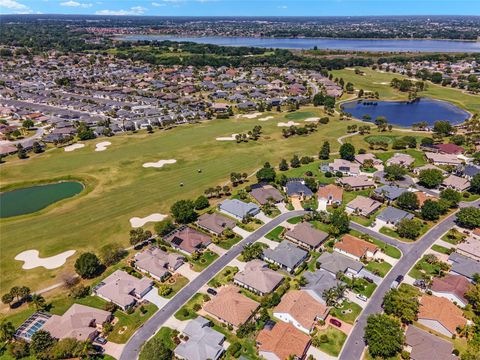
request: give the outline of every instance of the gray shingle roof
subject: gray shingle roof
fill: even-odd
[[[474,260],[455,252],[450,255],[448,259],[452,262],[452,267],[451,271],[464,276],[472,280],[474,273],[480,273],[480,262]]]
[[[385,185],[375,189],[374,192],[375,194],[383,196],[387,199],[389,200],[393,200],[397,199],[400,195],[406,191],[407,191],[407,189],[389,185]]]
[[[360,262],[352,259],[344,255],[340,254],[336,252],[331,253],[325,252],[318,258],[318,262],[321,264],[321,268],[334,274],[340,271],[345,272],[349,268],[355,271],[359,272],[363,268],[363,264]]]
[[[409,219],[413,219],[414,215],[407,212],[403,210],[389,206],[385,209],[379,214],[378,213],[377,219],[383,220],[383,221],[391,223],[396,224],[401,220],[405,218]]]
[[[296,246],[292,243],[288,241],[284,240],[273,250],[269,248],[264,250],[264,256],[287,267],[292,269],[302,260],[308,255],[307,251],[301,249]]]

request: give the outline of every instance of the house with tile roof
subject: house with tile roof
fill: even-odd
[[[468,290],[471,284],[464,276],[458,275],[448,274],[443,277],[435,277],[432,282],[430,289],[433,295],[445,298],[453,302],[462,307],[464,307],[468,304],[468,300],[465,298],[465,294]]]
[[[376,211],[380,208],[382,204],[375,200],[365,196],[359,195],[347,204],[345,209],[347,213],[352,214],[361,215],[367,217]]]
[[[468,237],[462,242],[457,245],[456,252],[460,254],[470,258],[477,261],[480,261],[480,239],[472,236]]]
[[[207,247],[211,242],[211,237],[208,235],[190,227],[186,226],[182,226],[164,237],[164,240],[168,242],[175,248],[188,255],[190,255],[203,249]]]
[[[222,356],[225,350],[223,346],[225,338],[223,334],[213,329],[209,320],[199,316],[195,319],[189,321],[183,331],[184,337],[182,342],[175,348],[174,353],[176,358],[188,360],[203,360],[207,359],[216,360]]]
[[[307,250],[311,251],[319,248],[319,246],[330,236],[324,232],[313,227],[313,225],[307,222],[300,222],[294,226],[294,228],[285,232],[284,237],[288,240]]]
[[[329,184],[324,186],[320,186],[317,192],[319,202],[320,201],[324,201],[328,205],[334,205],[332,204],[340,205],[342,204],[343,196],[343,188],[338,186],[334,184]]]
[[[410,166],[414,163],[415,159],[411,156],[409,154],[401,153],[395,153],[391,158],[387,160],[386,164],[387,166],[394,165],[400,165],[405,167],[409,167]]]
[[[304,359],[311,342],[311,337],[295,328],[293,325],[279,321],[273,327],[267,326],[262,330],[259,333],[256,339],[256,343],[260,357],[270,360],[283,360],[288,359],[293,355],[294,359]]]
[[[424,295],[420,300],[420,307],[418,315],[418,322],[423,325],[439,333],[449,337],[453,336],[456,332],[456,329],[467,325],[467,319],[464,318],[462,310],[460,309],[449,300],[442,297]]]
[[[227,285],[229,286],[222,287],[214,297],[203,306],[203,310],[218,320],[227,324],[231,325],[236,329],[243,324],[250,320],[260,305],[259,303],[251,299],[240,293],[238,288],[232,285]]]
[[[410,353],[410,360],[455,360],[459,358],[452,354],[453,349],[453,345],[452,343],[418,328],[412,325],[410,325],[406,331],[405,342],[407,346],[406,351]]]
[[[451,175],[446,178],[443,181],[441,185],[446,188],[451,188],[457,191],[462,192],[468,190],[470,187],[470,180],[455,175]]]
[[[138,253],[134,255],[135,267],[140,271],[149,275],[157,280],[162,281],[170,275],[170,271],[172,272],[178,269],[184,263],[185,259],[184,257],[176,253],[168,253],[157,247],[154,247]]]
[[[372,259],[375,255],[379,249],[375,244],[366,241],[358,238],[349,234],[345,234],[340,240],[335,243],[333,249],[335,251],[347,256],[355,260],[359,261],[362,259]]]
[[[268,248],[264,250],[263,255],[263,259],[267,262],[272,263],[277,265],[281,268],[291,273],[308,257],[308,252],[298,247],[294,244],[288,240],[284,240],[274,249]]]
[[[306,292],[301,290],[293,290],[288,292],[282,297],[281,301],[273,310],[273,316],[284,322],[290,323],[305,334],[310,334],[318,320],[325,320],[329,312],[329,308]]]
[[[320,262],[320,268],[331,273],[332,275],[336,275],[339,271],[343,273],[349,277],[354,277],[358,276],[360,272],[364,267],[363,263],[357,261],[338,252],[329,253],[324,251],[318,259],[319,264]]]
[[[375,185],[374,181],[369,178],[365,175],[360,175],[356,176],[352,176],[339,178],[336,180],[339,185],[345,188],[355,190],[362,190],[370,188],[375,187]]]
[[[450,273],[464,276],[471,281],[472,281],[475,274],[478,273],[480,274],[480,262],[460,254],[456,252],[450,254],[448,259],[452,266],[451,265]]]
[[[218,236],[221,236],[226,229],[233,229],[236,225],[236,221],[232,219],[222,215],[218,213],[214,213],[210,214],[206,213],[200,216],[197,221],[197,226]]]
[[[454,166],[458,166],[462,164],[463,162],[456,155],[452,154],[435,153],[427,152],[425,155],[428,161],[436,165]]]
[[[244,270],[237,273],[234,277],[234,284],[247,289],[261,296],[268,294],[275,290],[282,282],[284,278],[281,274],[269,268],[267,264],[259,259],[256,259],[246,263]]]
[[[267,184],[255,184],[251,186],[251,190],[250,195],[261,205],[267,204],[269,202],[277,203],[283,201],[284,197],[280,191],[271,185]]]
[[[325,291],[340,285],[344,285],[343,281],[337,280],[335,275],[323,269],[319,269],[312,273],[308,271],[303,274],[308,283],[301,289],[308,293],[317,300],[323,304],[326,304],[326,301],[323,296],[324,292]]]

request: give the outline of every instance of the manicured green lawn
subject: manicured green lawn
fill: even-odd
[[[357,278],[355,281],[355,286],[354,284],[353,290],[355,293],[364,295],[369,299],[377,287],[375,283],[370,283],[364,279],[362,278]],[[353,282],[351,279],[343,275],[342,280],[342,281],[349,285]]]
[[[138,307],[133,314],[127,314],[122,311],[115,311],[114,315],[118,320],[114,327],[112,331],[108,336],[108,340],[117,343],[126,343],[136,330],[155,313],[159,309],[155,305],[151,303],[147,305],[142,305],[146,311],[143,315]]]
[[[317,181],[323,184],[329,184],[334,182],[336,178],[332,177],[327,178],[324,173],[319,170],[319,168],[322,163],[329,162],[329,160],[323,160],[319,161],[315,161],[311,163],[304,165],[299,166],[301,167],[295,168],[291,168],[286,171],[279,171],[278,174],[282,174],[290,178],[300,178],[305,177],[307,172],[310,171]],[[291,158],[286,158],[287,162],[289,162]],[[315,153],[311,154],[317,156],[317,153]],[[320,143],[319,147],[322,145]],[[333,144],[330,145],[333,146]]]
[[[322,253],[318,252],[313,251],[315,252],[310,252],[311,256],[311,258],[308,264],[308,270],[311,272],[315,272],[316,270],[316,266],[317,260],[320,256],[321,254]]]
[[[419,236],[414,240],[406,238],[401,237],[396,231],[390,228],[385,226],[380,229],[380,233],[406,242],[412,242],[417,240],[421,237],[429,230],[431,226],[426,225],[422,225]]]
[[[423,258],[418,261],[409,273],[409,277],[410,276],[415,279],[420,279],[422,278],[422,274],[430,276],[432,276],[437,275],[441,268],[439,261],[438,263],[431,264],[426,261],[425,256]]]
[[[286,119],[291,120],[304,120],[311,117],[318,117],[318,115],[317,113],[313,111],[308,111],[300,110],[295,112],[287,114],[285,117]]]
[[[189,280],[185,277],[177,273],[177,274],[166,280],[163,284],[170,286],[173,290],[164,298],[172,298],[179,291],[185,286],[189,283]]]
[[[241,172],[252,173],[267,161],[276,166],[282,158],[291,159],[294,154],[301,156],[317,154],[321,143],[326,140],[330,141],[332,153],[340,148],[337,139],[346,132],[347,124],[332,116],[329,123],[307,137],[283,138],[277,122],[285,119],[286,113],[274,113],[275,119],[261,123],[264,135],[261,141],[238,144],[216,141],[216,137],[247,131],[259,123],[258,119],[234,118],[223,120],[212,120],[197,124],[179,126],[168,131],[157,130],[152,135],[143,131],[133,134],[114,136],[108,140],[113,144],[104,152],[94,152],[95,141],[85,141],[86,146],[73,152],[66,152],[62,149],[54,149],[39,155],[32,155],[28,160],[20,160],[15,156],[5,159],[0,180],[0,192],[9,187],[26,186],[30,183],[68,176],[82,180],[88,185],[89,193],[52,206],[45,212],[1,220],[2,238],[0,245],[0,293],[4,293],[14,285],[25,285],[36,291],[60,281],[60,274],[66,271],[72,271],[75,260],[84,251],[94,251],[104,244],[116,243],[128,246],[130,218],[147,216],[153,213],[168,214],[171,204],[180,199],[193,199],[202,194],[206,188],[222,184],[228,181],[230,172]],[[39,250],[41,257],[53,256],[67,250],[76,250],[75,255],[69,258],[65,266],[51,270],[37,268],[30,270],[22,270],[22,262],[14,260],[14,256],[33,247]],[[161,159],[176,159],[177,163],[160,168],[143,168],[142,164]],[[303,108],[319,117],[325,116],[322,108]],[[152,229],[153,224],[149,223],[144,227]]]
[[[293,224],[297,224],[301,222],[303,218],[302,216],[296,216],[298,217],[294,217],[287,220],[288,223]]]
[[[435,244],[433,245],[432,245],[431,249],[437,252],[448,255],[453,251],[445,247]]]
[[[365,268],[371,272],[383,278],[388,272],[392,267],[392,265],[387,262],[383,261],[384,262],[378,262],[372,261],[368,263],[368,264]]]
[[[233,281],[234,276],[239,270],[237,267],[227,266],[218,274],[211,280],[207,284],[212,287],[217,288]]]
[[[220,256],[217,254],[209,250],[205,250],[201,255],[199,259],[195,260],[190,259],[190,261],[193,265],[193,270],[197,272],[200,272],[207,267],[216,259]]]
[[[319,349],[324,352],[332,356],[338,356],[340,352],[347,337],[343,332],[331,326],[330,325],[327,329],[318,331],[315,337],[319,337],[322,335],[327,335],[328,341],[320,344]]]
[[[153,336],[154,337],[148,341],[150,341],[154,339],[161,339],[162,343],[168,348],[172,350],[174,350],[176,346],[172,339],[174,330],[168,327],[163,327],[159,329],[159,331]]]
[[[184,320],[193,319],[197,317],[197,313],[193,310],[194,304],[198,304],[202,305],[204,301],[204,295],[199,293],[197,293],[184,305],[177,311],[174,315],[176,319],[184,321]]]
[[[226,250],[230,249],[233,245],[237,244],[242,238],[239,236],[233,236],[235,237],[223,239],[218,242],[217,245],[222,248]]]
[[[274,241],[280,242],[283,240],[280,236],[285,229],[284,227],[280,226],[279,226],[275,228],[265,236],[268,239]]]
[[[444,241],[452,244],[455,245],[459,243],[464,239],[467,237],[459,231],[454,231],[450,230],[445,234],[443,235],[441,239]]]
[[[349,324],[353,324],[356,319],[359,315],[362,310],[361,306],[353,302],[347,301],[349,300],[344,300],[343,305],[337,308],[332,308],[330,314],[335,317]]]
[[[375,155],[381,160],[385,162],[386,161],[392,157],[395,153],[402,153],[407,154],[413,157],[415,160],[413,164],[414,167],[418,167],[427,164],[427,161],[424,155],[424,153],[418,150],[412,149],[407,149],[405,150],[397,150],[386,152],[376,153]]]
[[[367,240],[373,243],[381,249],[387,255],[395,259],[400,259],[401,255],[401,251],[397,248],[394,246],[384,243],[384,242],[377,239],[369,236]],[[350,234],[355,235],[353,236],[361,237],[362,233],[352,229],[351,231],[350,229]]]

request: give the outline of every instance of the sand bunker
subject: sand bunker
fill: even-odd
[[[257,113],[247,114],[241,115],[242,118],[253,119],[263,114],[258,112]]]
[[[105,142],[101,142],[96,144],[96,148],[95,151],[102,151],[106,150],[109,145],[111,145],[111,142],[107,141],[103,141]]]
[[[277,126],[282,127],[287,127],[299,125],[300,124],[292,121],[290,121],[286,123],[282,122],[279,122],[277,125]]]
[[[262,121],[267,121],[274,118],[274,116],[267,116],[265,117],[260,118],[257,120]]]
[[[85,147],[85,144],[82,144],[79,143],[75,144],[64,147],[64,151],[69,152]]]
[[[74,250],[70,250],[54,256],[43,258],[39,258],[39,251],[35,250],[29,250],[22,252],[15,257],[15,260],[24,261],[22,268],[27,270],[32,269],[38,267],[43,267],[47,269],[54,269],[64,265],[68,257],[72,256],[76,251]]]
[[[156,222],[161,221],[167,217],[167,215],[165,215],[158,213],[154,213],[152,214],[142,218],[138,217],[134,217],[130,219],[130,223],[132,227],[136,228],[141,227],[147,223],[150,222]]]
[[[168,160],[160,160],[156,162],[148,162],[143,164],[143,167],[146,168],[154,167],[156,168],[160,168],[167,164],[173,164],[177,162],[178,161],[174,159],[170,159]]]
[[[239,134],[233,134],[229,137],[217,137],[216,140],[219,141],[232,141],[236,140],[235,136]]]
[[[319,122],[317,121],[321,118],[315,117],[310,117],[304,120],[306,122]]]

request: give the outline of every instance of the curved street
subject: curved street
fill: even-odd
[[[303,210],[298,210],[281,214],[266,224],[261,227],[234,246],[199,274],[200,275],[188,284],[162,308],[155,313],[129,340],[126,344],[119,360],[128,360],[137,359],[142,345],[160,329],[165,322],[179,310],[181,306],[185,303],[232,260],[239,256],[244,246],[258,240],[283,222],[289,219],[307,213]]]

